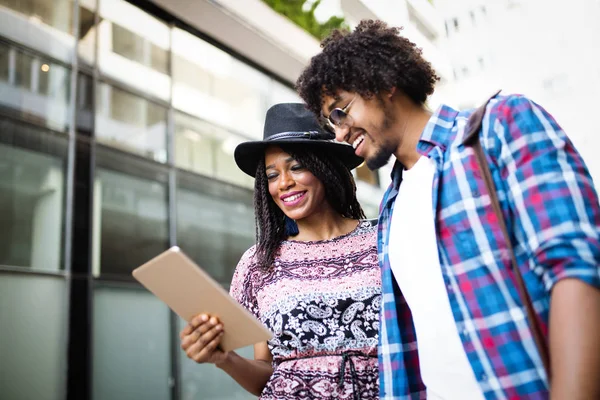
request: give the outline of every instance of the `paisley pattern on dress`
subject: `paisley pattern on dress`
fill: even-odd
[[[275,334],[268,344],[273,357],[274,372],[259,399],[266,400],[317,399],[353,399],[355,389],[361,399],[379,399],[377,353],[379,318],[381,303],[381,282],[376,243],[377,229],[368,222],[362,222],[351,233],[331,240],[310,242],[284,241],[272,268],[264,269],[257,266],[254,260],[254,246],[245,253],[235,271],[230,290],[232,296],[267,326]],[[341,375],[342,354],[353,354],[345,362],[345,372]],[[356,370],[353,383],[350,362]]]

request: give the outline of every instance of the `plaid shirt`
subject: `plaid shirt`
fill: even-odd
[[[548,398],[548,383],[512,275],[510,257],[471,148],[462,144],[466,122],[471,112],[460,112],[443,106],[430,118],[417,147],[419,153],[436,161],[437,167],[433,183],[433,206],[441,271],[458,331],[474,374],[486,399]],[[600,288],[600,212],[598,198],[591,178],[581,158],[565,134],[550,115],[539,106],[522,96],[496,96],[487,106],[480,135],[482,146],[486,152],[501,205],[513,243],[516,259],[546,335],[548,328],[550,290],[560,279],[575,278]],[[382,399],[425,399],[426,391],[420,375],[416,336],[411,313],[391,271],[388,255],[390,222],[402,177],[403,166],[396,162],[392,175],[392,182],[382,200],[378,230],[379,259],[382,270],[383,294],[379,351],[380,373],[380,395]]]

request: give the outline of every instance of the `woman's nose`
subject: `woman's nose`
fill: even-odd
[[[279,184],[279,188],[280,190],[284,190],[288,189],[294,185],[294,181],[292,178],[291,174],[289,172],[285,172],[280,175]]]

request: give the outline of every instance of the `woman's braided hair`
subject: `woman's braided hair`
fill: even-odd
[[[356,186],[351,171],[337,158],[328,156],[325,150],[318,148],[302,146],[297,144],[292,146],[281,143],[280,147],[309,171],[324,185],[326,201],[343,217],[354,219],[364,219],[365,215],[356,197]],[[256,228],[256,259],[259,266],[269,268],[272,264],[282,241],[287,238],[283,211],[276,205],[269,192],[267,175],[264,162],[258,162],[255,183],[254,199]]]

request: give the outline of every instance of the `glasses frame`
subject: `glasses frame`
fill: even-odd
[[[349,116],[348,112],[357,97],[356,94],[345,107],[341,108],[336,108],[331,111],[326,118],[322,113],[321,117],[323,128],[327,130],[335,133],[336,127],[341,128],[344,123]],[[332,115],[335,117],[332,119]],[[337,122],[334,120],[337,119]],[[336,117],[334,116],[339,115]]]

